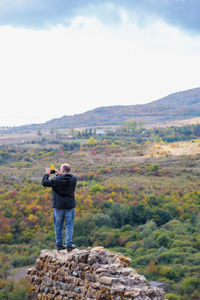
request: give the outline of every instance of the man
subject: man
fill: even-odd
[[[67,249],[67,251],[74,250],[75,246],[72,242],[75,211],[76,202],[75,204],[75,196],[74,194],[76,186],[77,179],[74,175],[70,174],[70,164],[61,164],[60,172],[56,169],[52,171],[57,175],[53,178],[49,180],[49,177],[52,172],[48,167],[42,180],[42,185],[46,187],[52,187],[52,205],[54,209],[54,218],[55,238],[56,242],[57,250],[62,250]],[[66,246],[63,245],[63,226],[65,220],[65,236]]]

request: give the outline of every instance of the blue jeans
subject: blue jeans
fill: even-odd
[[[69,209],[60,209],[54,208],[54,221],[55,235],[56,245],[63,245],[63,225],[65,220],[65,241],[67,246],[71,246],[72,245],[73,229],[74,224],[75,208]]]

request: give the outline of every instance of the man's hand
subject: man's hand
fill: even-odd
[[[46,168],[46,173],[50,175],[50,168]]]
[[[55,169],[55,173],[56,175],[60,175],[61,173],[60,174],[59,170]]]

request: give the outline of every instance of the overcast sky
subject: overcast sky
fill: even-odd
[[[101,106],[118,105],[143,104],[160,98],[174,92],[200,87],[199,71],[200,67],[200,0],[100,0],[8,0],[0,0],[0,98],[1,102],[0,117],[0,126],[10,126],[34,123],[44,122],[53,118],[80,113]]]

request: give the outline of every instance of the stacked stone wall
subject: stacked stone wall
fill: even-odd
[[[131,263],[131,259],[120,254],[112,253],[101,247],[96,247],[83,250],[75,249],[68,254],[66,250],[60,251],[56,251],[42,250],[33,268],[27,270],[28,277],[30,278],[32,294],[32,299],[51,300],[80,299],[91,300],[89,299],[109,300],[113,299],[118,300],[128,299],[143,300],[166,300],[163,290],[161,289],[149,287],[144,276],[139,275],[135,270],[129,267]]]

